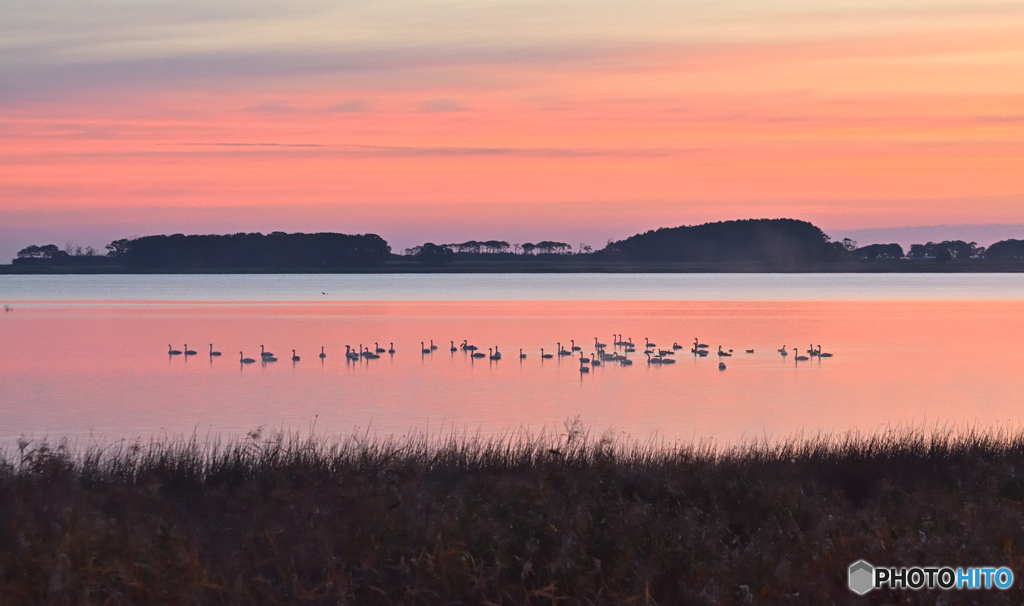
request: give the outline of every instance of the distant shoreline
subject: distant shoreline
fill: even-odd
[[[444,267],[429,267],[419,264],[415,258],[401,258],[373,267],[270,268],[250,267],[222,268],[143,268],[114,265],[103,266],[45,265],[30,266],[0,265],[0,275],[68,275],[239,274],[387,274],[544,273],[1024,273],[1024,260],[1003,261],[978,259],[963,260],[940,263],[933,260],[902,260],[852,261],[806,264],[795,264],[756,262],[649,262],[601,261],[567,255],[563,257],[505,260],[456,260]]]

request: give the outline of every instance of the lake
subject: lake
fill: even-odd
[[[668,441],[712,438],[723,444],[760,436],[778,437],[902,425],[1019,425],[1024,402],[1024,276],[1011,274],[834,274],[302,275],[0,276],[0,340],[0,442],[23,436],[110,439],[171,435],[236,436],[258,427],[330,434],[470,431],[493,435],[518,428],[560,428],[566,419],[578,416],[593,431],[611,430],[642,438],[655,435]],[[609,362],[581,375],[578,356],[539,357],[575,343],[589,358],[597,338],[613,351],[614,333],[639,344],[631,367]],[[673,365],[649,365],[642,354],[645,338],[665,350],[678,343]],[[347,361],[344,347],[391,347],[397,351],[372,360]],[[466,350],[448,351],[465,339],[485,351],[497,347],[503,359],[472,358]],[[784,345],[804,355],[812,343],[834,356],[797,361],[776,351]],[[734,355],[695,357],[690,352],[694,338]],[[239,352],[258,361],[261,345],[278,356],[279,362],[239,364]],[[197,356],[168,355],[168,345],[181,351],[187,343]],[[423,355],[420,343],[432,340],[439,349]],[[208,356],[210,343],[224,355]],[[293,348],[302,360],[291,362]]]

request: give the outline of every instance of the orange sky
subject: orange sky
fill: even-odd
[[[192,233],[287,230],[376,231],[399,248],[425,241],[477,238],[585,240],[595,245],[648,228],[730,218],[789,216],[815,221],[837,238],[843,229],[945,223],[1024,223],[1024,7],[965,2],[815,3],[777,0],[755,10],[727,0],[714,8],[641,2],[627,14],[613,3],[387,2],[345,9],[310,1],[297,10],[272,3],[240,14],[216,14],[191,1],[180,6],[185,19],[160,2],[154,14],[118,11],[118,0],[88,13],[78,6],[18,8],[0,31],[0,105],[0,257],[12,246],[69,240],[101,246],[114,237],[174,230]]]

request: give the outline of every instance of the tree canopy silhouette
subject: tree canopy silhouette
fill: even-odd
[[[382,264],[390,256],[390,246],[380,237],[374,234],[352,235],[333,233],[317,233],[313,234],[274,232],[268,235],[257,233],[240,233],[232,235],[162,235],[115,241],[106,247],[129,266],[145,268],[320,268],[367,267]]]
[[[917,259],[946,257],[945,252],[949,252],[949,258],[944,260],[981,258],[985,255],[985,248],[976,246],[976,242],[967,242],[959,240],[945,241],[939,243],[929,242],[925,244],[912,244],[906,257]]]
[[[436,267],[448,265],[454,257],[454,251],[447,245],[438,245],[428,242],[421,246],[415,254],[418,260],[422,265]]]
[[[874,244],[858,248],[852,251],[852,255],[856,258],[864,260],[899,259],[904,258],[904,250],[898,243],[891,243],[889,244]]]
[[[984,255],[986,259],[996,259],[1000,260],[1015,259],[1024,259],[1024,240],[1009,239],[994,243],[987,248]]]
[[[792,263],[807,263],[841,260],[849,254],[842,242],[830,242],[830,238],[820,229],[809,222],[791,219],[750,219],[657,229],[608,244],[599,254],[605,258],[638,261],[712,262],[717,261],[762,261]]]

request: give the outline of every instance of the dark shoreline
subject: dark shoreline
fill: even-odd
[[[533,258],[518,260],[456,260],[444,267],[429,267],[421,265],[414,258],[401,258],[371,267],[334,267],[298,268],[294,267],[142,268],[117,265],[0,265],[0,275],[47,275],[162,274],[429,274],[502,273],[1024,273],[1024,261],[1001,261],[977,259],[939,263],[933,260],[848,261],[810,264],[789,264],[754,262],[628,262],[579,259],[567,256],[563,258]]]

